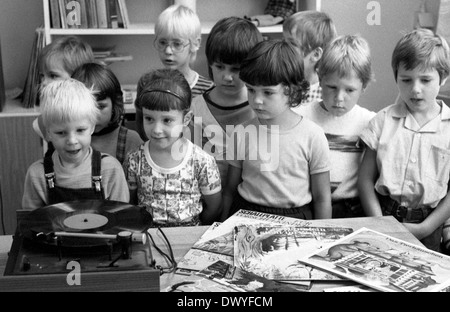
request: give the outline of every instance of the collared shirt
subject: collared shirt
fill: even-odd
[[[371,121],[361,135],[361,139],[366,143],[368,147],[377,152],[377,165],[379,173],[379,177],[375,185],[376,191],[383,195],[388,195],[402,205],[407,207],[416,208],[423,205],[435,208],[441,200],[447,194],[450,171],[450,110],[441,100],[437,103],[442,107],[439,115],[420,128],[414,117],[409,112],[404,102],[391,105],[380,111]]]

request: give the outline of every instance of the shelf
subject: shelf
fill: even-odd
[[[27,108],[23,107],[21,101],[16,99],[12,100],[11,99],[7,99],[5,105],[3,109],[0,113],[0,118],[5,117],[31,116],[35,116],[37,117],[40,113],[40,109],[39,107],[31,108]]]
[[[56,29],[48,28],[48,35],[155,35],[154,27],[154,23],[140,23],[138,24],[130,24],[129,28],[125,29],[121,28],[111,29],[102,29],[98,28],[84,29],[75,28],[63,29]],[[258,28],[261,33],[282,33],[282,25],[280,25],[261,27]],[[202,34],[209,34],[209,33],[216,22],[211,21],[209,22],[202,22]]]

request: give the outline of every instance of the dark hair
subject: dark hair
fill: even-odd
[[[218,62],[230,65],[240,65],[243,60],[254,45],[263,40],[263,37],[256,26],[248,20],[238,17],[229,17],[219,20],[213,27],[208,36],[205,47],[205,52],[209,68],[209,75],[212,80],[213,78],[212,71],[210,67],[214,62]]]
[[[144,82],[142,88],[137,90],[137,105],[142,108],[159,111],[180,110],[185,114],[190,110],[191,102],[191,89],[183,74],[179,71],[175,69],[158,69],[143,75],[140,80]]]
[[[287,38],[285,39],[272,39],[260,42],[255,45],[241,65],[240,74],[240,79],[248,84],[256,86],[273,86],[281,84],[289,88],[289,103],[291,107],[298,106],[304,97],[309,88],[309,84],[305,79],[304,75],[303,58],[298,47],[293,39]]]
[[[411,70],[419,66],[424,69],[435,68],[439,74],[441,82],[450,75],[450,56],[448,44],[444,38],[427,29],[417,29],[408,33],[401,38],[393,51],[391,65],[394,73],[394,77],[396,81],[399,67],[402,63],[406,70]]]
[[[82,82],[89,88],[91,88],[97,101],[103,100],[109,97],[112,103],[112,116],[108,126],[118,125],[121,122],[124,112],[123,94],[120,83],[115,74],[106,66],[98,63],[88,63],[80,66],[73,72],[72,78],[73,78]]]

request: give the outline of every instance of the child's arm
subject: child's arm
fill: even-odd
[[[226,183],[224,187],[223,196],[223,207],[222,212],[221,221],[225,221],[229,216],[230,209],[238,186],[242,181],[241,172],[242,174],[242,168],[237,167],[230,165],[228,167],[227,179]]]
[[[311,185],[312,201],[314,212],[314,219],[331,219],[332,217],[330,178],[329,171],[324,172],[311,175]]]
[[[203,198],[203,210],[200,216],[203,225],[209,225],[218,220],[221,215],[222,201],[222,193],[221,191],[211,195],[204,195]]]
[[[382,216],[382,212],[380,204],[376,194],[375,187],[375,183],[377,178],[379,174],[376,161],[376,151],[369,148],[366,148],[364,156],[358,172],[358,187],[359,195],[364,211],[367,216]]]
[[[420,223],[402,223],[418,240],[422,239],[428,236],[440,226],[443,222],[443,220],[447,220],[450,216],[450,190],[447,194],[439,203],[429,216],[427,216],[425,220]]]

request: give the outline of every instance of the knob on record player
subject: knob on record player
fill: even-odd
[[[39,208],[28,213],[23,219],[19,221],[18,230],[25,238],[50,244],[56,244],[55,239],[47,239],[39,240],[38,237],[49,237],[56,232],[81,233],[90,233],[110,235],[117,235],[122,232],[137,233],[141,233],[147,230],[151,225],[152,221],[152,217],[144,208],[126,203],[116,201],[102,200],[84,200],[76,201],[64,202]],[[96,238],[95,239],[83,237],[70,236],[63,239],[63,246],[83,246],[102,245],[106,243],[109,239],[104,240]]]

